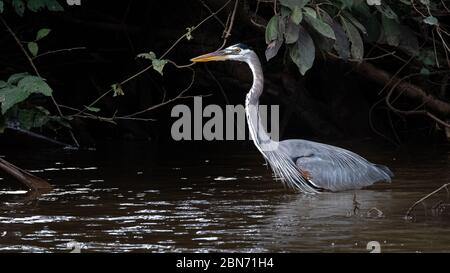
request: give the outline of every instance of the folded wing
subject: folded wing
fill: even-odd
[[[356,189],[360,189],[372,185],[377,182],[391,182],[393,174],[387,167],[380,165],[373,164],[360,156],[347,150],[337,147],[319,143],[302,140],[289,140],[280,142],[280,149],[284,150],[292,159],[301,173],[307,174],[307,177],[316,187],[332,191],[342,191]]]

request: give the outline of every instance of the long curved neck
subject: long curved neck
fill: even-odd
[[[264,85],[264,78],[262,69],[261,64],[258,57],[256,53],[252,53],[251,57],[246,61],[250,68],[252,72],[253,76],[253,84],[248,94],[247,94],[245,106],[246,110],[247,120],[251,136],[254,142],[258,149],[262,152],[261,145],[266,144],[273,142],[268,134],[265,129],[261,121],[259,113],[259,99],[263,91]]]
[[[253,78],[253,84],[247,96],[247,98],[248,102],[255,105],[259,105],[259,98],[261,95],[263,91],[264,85],[264,78],[262,69],[261,64],[258,57],[257,57],[256,53],[253,53],[251,57],[246,62],[249,66],[251,70]]]

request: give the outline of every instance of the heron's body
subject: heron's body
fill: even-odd
[[[259,59],[255,52],[242,45],[238,44],[221,51],[201,56],[193,59],[194,62],[218,61],[223,60],[233,60],[248,63],[253,75],[253,84],[247,96],[245,104],[249,129],[255,145],[268,162],[275,174],[289,187],[305,193],[316,193],[324,190],[329,191],[340,191],[358,189],[371,185],[377,182],[391,182],[392,173],[387,167],[371,163],[357,154],[341,148],[324,144],[299,139],[293,140],[275,141],[270,138],[261,123],[258,110],[260,97],[263,91],[264,83],[263,73]]]
[[[393,175],[391,171],[385,166],[373,164],[360,156],[350,151],[337,147],[319,143],[303,140],[288,140],[280,142],[280,149],[289,155],[300,171],[303,172],[304,177],[311,180],[312,184],[318,188],[333,191],[340,191],[358,189],[369,186],[377,182],[390,182]]]

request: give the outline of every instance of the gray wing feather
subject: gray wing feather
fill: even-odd
[[[392,173],[387,167],[371,163],[357,154],[344,149],[324,144],[302,140],[287,140],[280,142],[280,149],[287,153],[296,164],[299,169],[308,173],[313,184],[320,188],[332,191],[340,191],[356,189],[360,189],[378,182],[391,182]]]

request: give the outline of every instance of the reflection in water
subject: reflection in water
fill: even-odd
[[[345,251],[366,252],[367,242],[378,241],[385,252],[450,251],[449,218],[426,218],[417,223],[407,222],[403,218],[410,205],[427,193],[449,181],[449,154],[443,147],[439,154],[422,153],[406,156],[398,155],[394,162],[391,155],[381,154],[378,150],[373,161],[390,163],[397,175],[393,185],[380,185],[368,190],[311,196],[307,196],[288,193],[273,180],[257,153],[246,152],[236,155],[196,155],[188,161],[169,162],[155,166],[144,160],[129,160],[125,162],[119,157],[107,160],[96,158],[92,159],[93,153],[77,155],[60,153],[42,156],[56,161],[19,158],[25,166],[34,164],[34,171],[51,180],[57,188],[36,198],[14,189],[5,189],[0,192],[0,252],[71,252],[76,241],[83,251],[142,252],[215,252],[227,251],[242,252],[292,252],[303,251],[340,252]],[[355,193],[360,209],[358,215],[353,214]],[[373,209],[380,213],[369,213]]]

